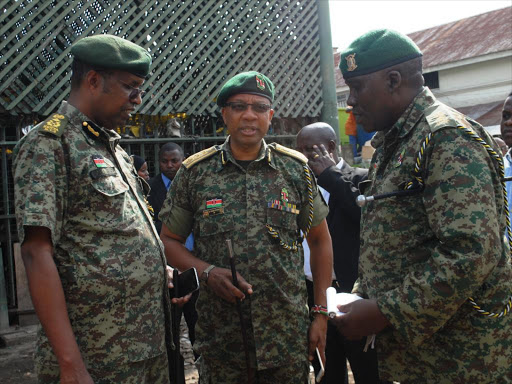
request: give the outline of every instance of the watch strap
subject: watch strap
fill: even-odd
[[[200,280],[205,282],[206,283],[207,283],[210,271],[216,267],[216,266],[212,264],[213,265],[208,266],[202,273],[200,279]]]

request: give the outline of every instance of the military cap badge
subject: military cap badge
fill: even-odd
[[[352,53],[354,54],[348,55],[345,58],[347,62],[347,70],[350,71],[354,71],[357,67],[356,60],[355,62],[355,57],[356,53]]]
[[[259,89],[264,90],[265,88],[264,80],[258,75],[256,75],[256,84]]]

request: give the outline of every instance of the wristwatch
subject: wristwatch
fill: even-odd
[[[216,267],[216,266],[212,264],[213,265],[208,266],[202,273],[200,279],[200,281],[205,282],[206,285],[209,277],[209,273],[212,272],[210,271]]]

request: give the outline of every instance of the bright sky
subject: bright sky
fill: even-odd
[[[344,49],[355,39],[369,30],[380,28],[390,28],[406,34],[451,22],[493,10],[512,6],[512,0],[426,0],[329,0],[329,6],[331,22],[332,45],[340,50]]]

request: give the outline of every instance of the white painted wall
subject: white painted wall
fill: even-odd
[[[439,100],[454,108],[490,103],[491,102],[503,101],[512,90],[512,54],[505,57],[493,58],[486,60],[481,57],[475,59],[473,63],[467,60],[461,66],[461,63],[453,63],[445,65],[438,69],[439,75],[439,84],[440,88],[432,90]],[[337,94],[346,94],[348,98],[349,89],[347,85],[336,89]],[[431,72],[427,67],[424,72]]]
[[[432,90],[439,100],[455,108],[481,104],[504,100],[508,94],[512,91],[512,56],[508,56],[487,61],[483,61],[456,67],[443,69],[439,71],[439,89]]]

